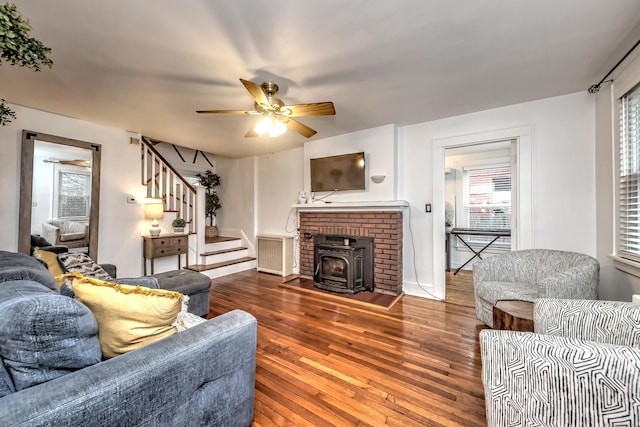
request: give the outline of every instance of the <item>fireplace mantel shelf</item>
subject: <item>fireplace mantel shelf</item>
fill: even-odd
[[[301,211],[348,211],[352,210],[367,211],[399,211],[408,207],[409,203],[403,200],[395,200],[393,201],[373,201],[351,202],[317,202],[309,204],[293,204],[292,207]]]

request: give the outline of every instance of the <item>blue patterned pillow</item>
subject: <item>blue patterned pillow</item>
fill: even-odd
[[[111,277],[103,268],[92,260],[88,255],[81,253],[69,252],[69,253],[58,254],[58,258],[67,272],[79,272],[84,276],[104,280],[110,279]]]
[[[78,301],[59,294],[36,282],[26,280],[5,282],[0,288],[0,355],[17,391],[48,381],[101,361],[101,350],[97,334],[98,330],[97,321],[88,308]]]

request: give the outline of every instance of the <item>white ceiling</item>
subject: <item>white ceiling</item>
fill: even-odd
[[[619,49],[640,24],[640,0],[394,0],[283,0],[277,1],[243,0],[225,1],[203,0],[23,0],[14,2],[33,27],[32,34],[52,49],[53,68],[38,73],[4,64],[0,68],[0,96],[9,102],[140,133],[150,137],[228,157],[237,157],[274,152],[301,146],[306,139],[291,131],[276,139],[244,138],[244,134],[258,119],[250,115],[196,115],[198,109],[253,109],[253,100],[239,81],[240,77],[260,83],[270,79],[280,86],[279,96],[288,104],[333,101],[337,116],[306,117],[299,120],[318,131],[313,140],[392,123],[406,125],[516,103],[581,91],[598,82],[619,58]]]

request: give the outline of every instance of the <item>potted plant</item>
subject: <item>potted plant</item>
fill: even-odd
[[[175,234],[176,233],[184,233],[184,230],[186,225],[186,221],[182,218],[177,218],[173,220],[172,225]]]
[[[209,225],[205,227],[205,237],[217,237],[218,233],[217,226],[214,225],[213,222],[218,210],[222,207],[216,190],[221,184],[221,178],[217,173],[213,173],[211,170],[207,170],[202,174],[196,174],[200,184],[205,188],[205,216],[209,221]]]

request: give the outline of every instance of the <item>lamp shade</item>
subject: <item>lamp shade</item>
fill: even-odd
[[[164,212],[164,207],[161,199],[150,199],[154,201],[147,202],[144,206],[145,218],[148,219],[162,219]]]
[[[148,219],[153,219],[151,227],[149,231],[150,235],[154,236],[158,236],[160,234],[161,230],[159,226],[158,219],[162,219],[164,214],[164,205],[162,199],[157,198],[155,199],[148,199],[144,206],[145,218]]]

